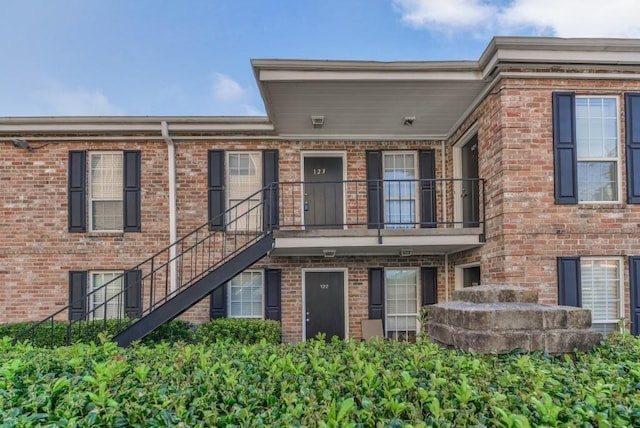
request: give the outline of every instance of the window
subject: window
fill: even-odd
[[[619,329],[618,322],[621,318],[622,311],[621,304],[621,260],[617,259],[591,258],[580,258],[582,306],[592,311],[592,328],[606,335],[611,332]]]
[[[416,162],[414,153],[384,153],[383,158],[384,202],[384,219],[385,227],[390,229],[405,228],[411,228],[415,227],[416,219],[416,211],[417,207],[416,202],[416,187],[417,183],[416,178]]]
[[[245,271],[232,279],[228,285],[228,316],[231,318],[263,318],[263,271]]]
[[[417,269],[385,269],[386,311],[386,337],[397,340],[414,340],[417,329]]]
[[[619,157],[618,114],[617,99],[613,97],[576,97],[575,102],[576,128],[577,163],[578,196],[579,202],[615,202],[619,200],[618,181]]]
[[[122,318],[124,315],[123,295],[121,294],[123,282],[122,272],[92,272],[90,275],[90,283],[89,294],[94,290],[99,290],[94,293],[90,294],[90,306],[89,313],[92,313],[92,319],[105,319],[105,313],[107,318]]]
[[[91,223],[91,230],[98,231],[118,231],[123,230],[123,152],[91,152],[90,157],[90,177],[89,196],[90,202],[89,207]]]
[[[249,152],[245,153],[228,153],[228,206],[230,207],[229,220],[230,224],[228,230],[233,231],[253,231],[262,229],[262,211],[259,207],[261,200],[261,194],[257,193],[262,187],[262,165],[260,152]]]

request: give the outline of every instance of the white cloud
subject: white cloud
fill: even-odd
[[[254,96],[253,92],[249,87],[244,87],[234,79],[222,73],[214,73],[210,89],[211,97],[213,104],[213,110],[212,114],[237,115],[261,116],[265,114],[263,110],[255,107],[252,103]]]
[[[124,111],[112,104],[106,96],[99,90],[89,90],[81,88],[72,89],[55,85],[34,93],[33,96],[37,101],[37,103],[43,106],[46,111],[55,116],[68,115],[104,116],[117,115],[123,115]]]
[[[228,76],[220,73],[214,73],[211,89],[214,99],[222,101],[236,100],[244,97],[247,91],[237,82]]]
[[[564,37],[640,37],[640,0],[509,0],[505,1],[485,0],[392,0],[394,4],[401,14],[402,21],[410,26],[449,33],[453,30],[465,33],[474,33],[490,30],[500,34],[513,34],[523,35],[534,34]]]
[[[433,25],[440,27],[466,27],[470,25],[477,25],[482,22],[490,19],[496,13],[496,7],[481,0],[394,0],[394,4],[401,13],[403,21],[411,26],[419,28],[428,28]]]

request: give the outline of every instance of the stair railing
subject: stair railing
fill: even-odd
[[[16,335],[13,342],[24,341],[46,346],[68,345],[80,341],[95,338],[101,330],[115,335],[205,276],[246,248],[272,232],[277,220],[277,210],[272,209],[277,202],[277,183],[259,190],[137,265],[99,286],[88,290],[68,305]],[[79,316],[73,316],[70,308],[85,308]],[[56,323],[56,320],[65,321],[66,324]]]

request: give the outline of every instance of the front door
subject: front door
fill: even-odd
[[[318,333],[324,333],[328,342],[334,335],[343,340],[345,336],[344,291],[344,272],[338,271],[336,272],[305,272],[305,321],[306,325],[305,332],[305,340],[315,337]]]
[[[462,147],[461,153],[462,171],[462,190],[461,194],[462,198],[463,223],[463,227],[479,227],[479,214],[480,210],[479,203],[479,189],[478,144],[478,140],[477,135]]]
[[[343,228],[343,161],[341,157],[304,157],[304,227]]]

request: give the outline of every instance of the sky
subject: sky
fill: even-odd
[[[493,36],[526,35],[566,37],[640,37],[640,0],[0,0],[0,117],[23,116],[104,116],[121,115],[144,116],[264,116],[264,108],[250,63],[250,59],[321,59],[390,61],[477,60]]]

